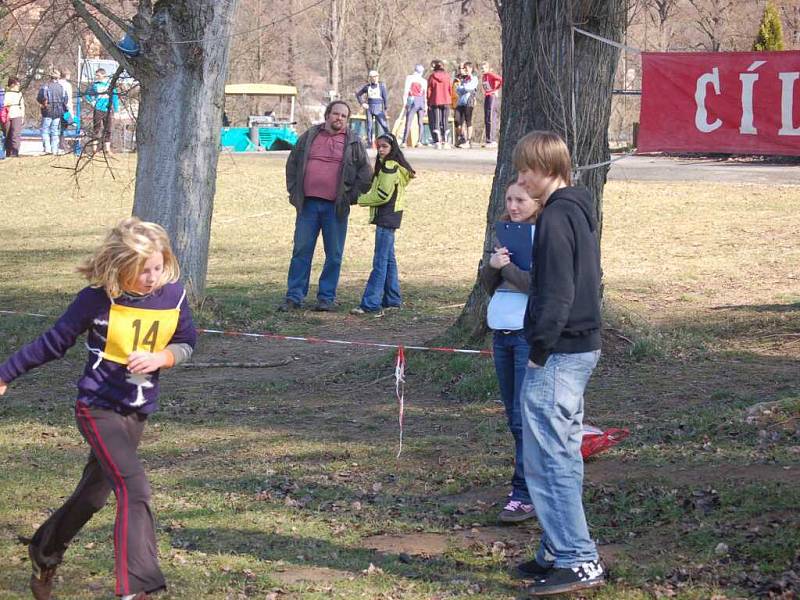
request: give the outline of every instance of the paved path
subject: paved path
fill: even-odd
[[[728,160],[679,158],[656,156],[628,156],[613,163],[609,175],[610,180],[659,181],[700,181],[738,183],[800,184],[800,158],[796,165],[780,164],[769,164]],[[420,148],[406,150],[406,155],[412,165],[422,169],[439,169],[445,171],[468,171],[493,174],[495,169],[496,152],[488,149],[452,150],[438,150]],[[284,160],[288,152],[270,152],[263,155],[274,159]]]

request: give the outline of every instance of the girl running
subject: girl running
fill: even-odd
[[[358,198],[358,205],[370,207],[370,222],[376,226],[375,246],[372,270],[359,306],[352,309],[350,313],[361,315],[371,312],[377,316],[383,315],[383,308],[398,308],[402,303],[394,245],[395,232],[400,226],[405,205],[405,189],[411,178],[415,177],[415,172],[403,155],[396,138],[391,134],[384,134],[377,138],[377,153],[372,183],[370,190]]]
[[[120,222],[88,261],[77,270],[89,281],[53,327],[0,365],[0,395],[5,393],[8,384],[31,369],[63,356],[83,332],[87,332],[86,344],[89,354],[78,387],[75,412],[78,429],[91,448],[87,463],[73,495],[26,542],[33,570],[30,584],[34,599],[47,600],[51,595],[55,573],[71,540],[106,502],[111,491],[116,495],[117,509],[114,532],[116,595],[126,600],[145,600],[149,594],[166,588],[164,577],[159,567],[153,515],[150,506],[151,490],[137,451],[147,417],[158,408],[159,371],[189,359],[197,338],[185,290],[178,281],[180,271],[163,227],[131,217]]]

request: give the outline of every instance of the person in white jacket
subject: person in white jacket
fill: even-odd
[[[7,157],[19,157],[19,152],[21,141],[21,134],[25,113],[25,105],[24,98],[20,90],[20,83],[18,78],[12,76],[8,78],[7,86],[5,92],[4,104],[7,108],[8,114],[8,121],[3,127],[5,139],[5,148]]]
[[[427,88],[427,80],[423,77],[424,69],[424,65],[418,64],[415,67],[414,72],[406,77],[403,94],[403,102],[405,117],[405,123],[404,132],[401,142],[401,146],[410,146],[409,134],[412,120],[415,114],[418,122],[419,134],[416,146],[418,147],[422,146],[424,130],[424,116],[427,110],[426,96]]]

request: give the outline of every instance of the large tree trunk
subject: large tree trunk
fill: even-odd
[[[216,179],[224,87],[227,74],[229,41],[232,28],[235,1],[219,2],[212,0],[185,0],[158,3],[147,27],[148,41],[143,44],[146,55],[152,56],[152,62],[136,74],[141,86],[141,97],[137,125],[137,174],[133,214],[143,219],[161,223],[169,232],[182,268],[187,288],[195,298],[202,297],[205,289],[211,221]],[[184,40],[200,40],[192,43],[174,43]]]
[[[503,68],[504,81],[498,159],[487,214],[483,259],[487,259],[491,251],[493,227],[504,208],[504,190],[516,174],[511,159],[514,146],[523,135],[532,130],[553,130],[565,138],[576,167],[601,163],[609,159],[607,132],[611,108],[611,93],[619,51],[615,47],[573,32],[572,25],[612,40],[620,41],[626,21],[626,0],[518,0],[502,3],[499,8],[502,30]],[[487,332],[486,319],[487,294],[477,280],[456,325],[472,339],[482,338]],[[608,166],[577,171],[576,183],[587,186],[596,200],[598,220],[602,232],[602,197]]]
[[[124,30],[129,29],[140,43],[141,53],[135,57],[126,56],[117,49],[115,41],[98,22],[82,0],[72,0],[74,8],[87,23],[103,45],[140,83],[141,90],[136,132],[138,156],[133,214],[145,220],[157,222],[167,229],[182,269],[184,282],[191,296],[196,300],[202,297],[205,289],[213,200],[215,192],[218,152],[230,39],[237,0],[177,0],[153,2],[141,0],[132,23],[95,3],[90,4]]]

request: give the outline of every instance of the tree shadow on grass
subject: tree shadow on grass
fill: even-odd
[[[366,569],[372,564],[390,575],[433,583],[443,583],[450,579],[458,579],[460,587],[478,583],[482,589],[490,588],[493,592],[511,594],[519,592],[519,588],[501,580],[503,576],[501,570],[494,566],[481,566],[469,565],[447,555],[402,557],[397,554],[339,544],[325,539],[295,535],[290,536],[279,533],[237,528],[182,528],[170,533],[172,545],[194,551],[201,551],[211,555],[221,553],[249,556],[260,561],[281,561],[301,567],[313,567],[348,571],[357,574]],[[305,559],[300,563],[298,555]]]
[[[712,307],[712,310],[719,311],[725,310],[738,311],[744,311],[762,313],[772,312],[777,313],[782,313],[800,311],[800,302],[793,302],[795,303],[781,304],[766,304],[744,305],[725,305]]]

